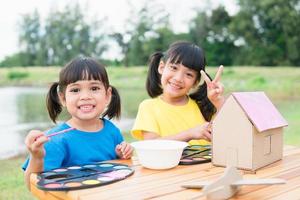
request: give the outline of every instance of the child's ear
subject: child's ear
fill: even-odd
[[[105,103],[106,106],[109,105],[109,104],[111,100],[112,93],[112,89],[110,86],[107,90],[106,94]]]
[[[160,61],[158,68],[159,75],[160,73],[161,75],[164,69],[165,65],[165,63],[163,61]]]
[[[60,92],[58,93],[59,99],[59,100],[62,106],[65,107],[66,106],[66,102],[64,93]]]

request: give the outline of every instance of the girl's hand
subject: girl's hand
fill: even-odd
[[[207,94],[208,98],[212,103],[218,110],[220,109],[224,102],[223,91],[224,93],[224,87],[222,83],[220,82],[222,73],[223,71],[223,65],[220,65],[215,77],[212,81],[210,79],[203,70],[201,70],[201,74],[203,77],[207,85]]]
[[[126,159],[127,159],[131,158],[133,151],[133,149],[131,145],[123,141],[123,142],[117,145],[115,149],[116,152],[119,158]]]
[[[25,139],[25,144],[28,150],[33,158],[40,159],[44,158],[45,154],[45,151],[43,146],[45,142],[46,142],[50,139],[49,138],[45,136],[43,132],[37,130],[33,130],[29,132]]]
[[[195,139],[203,139],[209,141],[211,141],[211,123],[207,123],[209,122],[206,123],[202,125],[197,126],[191,129],[189,129],[190,136],[190,140]]]

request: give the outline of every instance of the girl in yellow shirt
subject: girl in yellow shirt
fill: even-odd
[[[223,104],[224,100],[223,93],[224,89],[222,83],[220,82],[223,66],[219,67],[214,81],[206,74],[205,69],[206,62],[203,50],[198,46],[188,42],[176,42],[171,45],[166,53],[158,52],[154,53],[150,58],[149,68],[146,86],[147,92],[152,99],[146,99],[140,104],[135,122],[131,132],[134,137],[138,139],[154,139],[158,138],[165,139],[171,139],[183,141],[188,141],[192,144],[208,144],[211,139],[211,128],[208,122],[211,121],[213,115]]]

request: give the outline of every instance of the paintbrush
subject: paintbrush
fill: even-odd
[[[77,128],[70,127],[72,128],[65,129],[61,131],[55,132],[48,135],[47,136],[47,137],[51,137],[56,135],[65,133],[76,129]]]
[[[210,149],[199,150],[190,154],[189,154],[182,156],[181,160],[182,159],[184,159],[198,154],[208,151],[212,150],[209,148]]]
[[[48,135],[45,136],[49,138],[56,135],[65,133],[76,129],[76,128],[71,127],[71,128],[66,129],[56,132],[52,133]],[[37,137],[36,136],[35,141],[40,137],[43,135],[41,135]]]

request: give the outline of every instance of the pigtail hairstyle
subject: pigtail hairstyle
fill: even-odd
[[[146,83],[146,88],[149,96],[153,98],[158,96],[163,93],[161,86],[161,76],[158,71],[159,64],[161,60],[161,58],[165,55],[161,52],[156,52],[150,56],[149,63],[149,68]]]
[[[62,106],[59,99],[58,92],[58,85],[60,85],[56,82],[54,82],[50,87],[49,91],[46,98],[46,101],[48,113],[51,119],[54,123],[56,123],[56,119],[58,115],[62,112]]]
[[[109,119],[114,118],[114,117],[119,118],[121,114],[121,99],[119,94],[116,88],[112,86],[110,86],[112,90],[111,99],[107,109],[103,114],[102,116],[105,117],[107,115]]]
[[[206,121],[211,121],[213,114],[217,111],[213,104],[210,101],[207,96],[207,85],[205,81],[204,82],[204,83],[198,86],[197,90],[193,93],[192,92],[189,96],[196,101],[197,104]],[[205,72],[208,77],[212,80],[210,76]],[[201,74],[200,75],[201,77]]]

